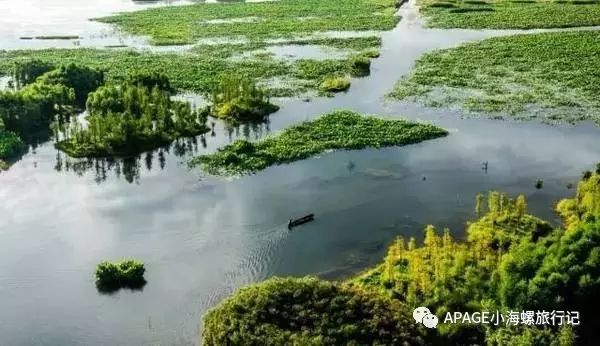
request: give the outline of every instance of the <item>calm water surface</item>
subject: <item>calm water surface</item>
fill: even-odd
[[[270,124],[229,130],[217,121],[214,133],[127,161],[86,161],[68,159],[46,143],[34,149],[0,177],[0,343],[4,345],[143,345],[186,345],[199,343],[201,314],[239,286],[277,275],[317,275],[336,280],[380,261],[386,246],[396,235],[420,236],[424,224],[448,226],[458,238],[462,236],[465,222],[471,218],[475,193],[491,189],[527,195],[531,209],[538,215],[557,222],[552,209],[556,200],[574,193],[565,186],[576,182],[581,171],[600,160],[599,129],[593,125],[553,126],[535,123],[461,118],[460,111],[452,109],[431,109],[408,103],[385,102],[382,97],[424,51],[501,34],[494,32],[424,30],[410,7],[404,11],[405,20],[393,31],[385,34],[381,58],[375,60],[370,78],[355,80],[349,92],[332,99],[281,100],[282,109],[271,117]],[[400,148],[335,152],[287,165],[272,167],[255,175],[232,179],[208,177],[199,170],[189,170],[184,163],[194,154],[210,152],[238,137],[258,138],[299,122],[339,108],[432,122],[452,131],[449,137]],[[146,262],[148,283],[142,292],[122,291],[110,296],[97,293],[93,280],[93,270],[98,261],[132,256]],[[314,211],[317,221],[288,232],[285,226],[288,217]],[[106,9],[116,3],[114,10],[126,10],[134,4],[113,0],[97,6]],[[20,25],[13,15],[0,18],[0,34],[7,35],[6,24]],[[37,1],[19,1],[42,12]],[[535,180],[544,179],[544,189],[534,189]],[[481,161],[489,161],[488,173],[481,170]],[[59,6],[54,10],[66,12],[58,18],[68,18],[68,12]],[[36,16],[32,15],[31,29],[36,30]]]

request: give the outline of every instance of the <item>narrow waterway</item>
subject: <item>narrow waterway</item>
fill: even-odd
[[[383,97],[423,52],[508,33],[497,31],[447,30],[424,29],[411,3],[402,8],[403,19],[395,30],[383,34],[382,56],[373,62],[371,77],[354,80],[350,91],[333,98],[314,98],[311,102],[281,100],[282,109],[272,116],[269,124],[230,129],[217,121],[214,133],[127,161],[70,160],[47,143],[35,148],[0,177],[0,345],[50,344],[55,345],[131,345],[152,344],[185,345],[199,343],[201,315],[238,287],[276,275],[317,275],[336,280],[380,261],[387,244],[397,235],[420,237],[424,224],[447,226],[458,237],[462,236],[465,222],[471,218],[475,193],[492,189],[527,195],[530,208],[537,215],[556,221],[552,208],[556,200],[574,193],[566,185],[576,182],[581,172],[600,160],[599,129],[591,124],[556,126],[536,123],[462,118],[459,109],[430,109],[411,103],[386,102]],[[400,148],[333,152],[295,163],[270,168],[258,174],[234,179],[211,178],[185,164],[191,155],[212,151],[238,137],[260,138],[292,124],[340,108],[375,114],[429,121],[452,131],[449,137]],[[121,291],[113,295],[99,295],[93,283],[93,269],[100,260],[134,257],[146,262],[148,283],[142,291]],[[289,216],[315,212],[317,221],[288,232],[285,226]],[[534,188],[537,179],[544,179],[543,190]],[[481,170],[481,161],[489,161],[488,172]],[[0,19],[0,27],[5,27],[7,19]]]

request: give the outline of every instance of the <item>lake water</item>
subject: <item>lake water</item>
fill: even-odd
[[[423,30],[412,6],[403,10],[404,19],[394,31],[383,34],[382,56],[374,61],[370,78],[355,79],[349,92],[333,98],[314,98],[311,102],[281,100],[282,109],[261,126],[229,129],[217,121],[214,133],[187,143],[123,162],[72,160],[59,153],[49,144],[40,145],[0,176],[0,344],[5,345],[147,345],[198,345],[202,314],[238,287],[276,275],[316,275],[331,279],[343,278],[380,261],[388,243],[397,235],[420,237],[423,226],[429,223],[450,228],[457,238],[463,235],[465,221],[471,220],[475,193],[492,189],[527,195],[530,208],[537,215],[558,222],[552,210],[557,199],[575,193],[566,187],[600,159],[599,130],[595,125],[555,126],[537,123],[462,118],[459,109],[432,109],[409,103],[386,102],[383,97],[424,51],[501,34],[463,30]],[[452,131],[448,137],[400,148],[332,152],[291,164],[272,167],[255,175],[226,179],[205,176],[200,170],[187,168],[186,161],[195,153],[210,152],[238,137],[260,138],[293,124],[341,108],[387,116],[429,121]],[[113,295],[99,295],[93,283],[93,271],[99,260],[134,257],[146,262],[148,283],[142,291],[123,290]],[[314,212],[317,220],[288,232],[286,224],[289,217]],[[97,5],[105,9],[120,1],[114,0]],[[1,29],[15,18],[0,18]],[[537,179],[544,179],[543,190],[534,188]],[[481,170],[481,161],[489,161],[488,172]],[[71,12],[59,7],[66,19]],[[63,0],[65,6],[77,3],[72,0]],[[36,7],[37,1],[20,1]]]

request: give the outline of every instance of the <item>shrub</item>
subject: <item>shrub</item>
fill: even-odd
[[[9,131],[4,131],[1,119],[0,118],[0,159],[10,159],[16,157],[24,151],[26,147],[21,138],[14,133]]]
[[[317,344],[322,345],[370,344],[398,345],[402,344],[413,345],[425,344],[423,328],[414,323],[406,307],[397,301],[363,290],[354,289],[314,278],[274,278],[239,290],[215,308],[209,311],[204,318],[203,345],[282,345],[286,344],[303,345]]]
[[[325,78],[321,84],[320,83],[319,89],[324,92],[338,92],[347,90],[351,86],[351,82],[349,78],[344,76],[330,76]]]
[[[143,276],[145,271],[144,263],[131,259],[118,262],[112,262],[104,261],[97,265],[95,274],[96,280],[96,284],[99,290],[108,292],[115,291],[121,288],[139,289],[144,286],[146,282]]]

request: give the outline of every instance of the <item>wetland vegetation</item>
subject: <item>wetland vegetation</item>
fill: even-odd
[[[252,3],[236,2],[225,4],[203,4],[152,9],[135,12],[119,14],[115,16],[96,19],[103,22],[114,24],[126,32],[137,35],[150,36],[153,44],[163,45],[184,44],[193,44],[201,38],[226,37],[245,37],[251,40],[260,40],[285,37],[290,38],[328,31],[342,31],[391,30],[399,20],[395,15],[397,0],[339,0],[334,2],[315,0],[279,0],[274,2]],[[243,18],[252,18],[252,20],[239,20]]]
[[[73,157],[131,156],[166,145],[178,138],[195,136],[209,131],[206,125],[206,112],[192,110],[190,105],[185,102],[172,100],[170,91],[161,89],[158,83],[151,88],[141,84],[104,85],[89,95],[87,103],[88,114],[84,119],[88,122],[84,127],[77,119],[62,127],[60,123],[55,125],[57,147]]]
[[[192,161],[191,165],[200,165],[210,173],[228,175],[250,173],[258,171],[272,165],[301,160],[328,150],[343,149],[351,150],[372,147],[377,148],[389,146],[402,146],[444,136],[448,133],[444,130],[432,125],[394,119],[384,119],[362,115],[349,111],[337,111],[325,115],[315,120],[309,121],[286,129],[278,135],[255,142],[250,142],[246,140],[238,140],[212,154],[199,156]]]
[[[279,107],[271,103],[264,90],[256,85],[252,80],[245,76],[233,75],[222,76],[217,86],[213,91],[211,99],[212,101],[211,114],[216,117],[235,122],[242,121],[262,121],[270,114],[278,110]]]
[[[445,324],[442,317],[437,328],[426,331],[427,344],[554,345],[571,345],[593,341],[597,324],[595,316],[598,307],[593,298],[600,289],[600,191],[600,174],[587,172],[578,187],[575,197],[558,202],[557,209],[564,222],[564,227],[553,228],[549,223],[527,213],[527,201],[522,195],[514,199],[495,191],[477,197],[474,210],[477,219],[467,225],[466,240],[455,240],[447,229],[440,233],[432,226],[425,227],[423,245],[418,245],[415,238],[406,239],[399,237],[392,243],[382,263],[358,276],[336,284],[324,282],[317,279],[275,279],[241,289],[206,315],[203,343],[208,345],[217,336],[221,343],[234,342],[241,337],[266,343],[288,342],[299,336],[311,338],[301,340],[330,340],[334,343],[365,343],[360,334],[353,334],[362,325],[351,318],[330,319],[330,303],[341,309],[349,293],[359,299],[365,295],[387,300],[386,309],[398,310],[391,315],[401,316],[419,306],[426,306],[439,317],[453,311],[579,311],[580,319],[588,321],[577,326],[556,323],[543,327],[505,323],[493,324]],[[398,343],[418,344],[413,331],[399,336]],[[329,289],[330,295],[314,300],[312,287]],[[363,318],[372,318],[367,307]],[[382,326],[385,336],[393,333]],[[408,327],[397,323],[397,328],[403,330]],[[330,321],[324,329],[320,321]]]
[[[125,80],[128,75],[157,73],[166,75],[174,88],[183,91],[190,91],[210,95],[219,82],[220,76],[234,74],[247,76],[256,82],[264,82],[274,78],[289,78],[292,82],[279,86],[273,86],[266,82],[265,88],[270,96],[290,96],[317,89],[320,83],[327,77],[333,74],[355,74],[358,67],[363,67],[363,76],[365,60],[377,56],[381,39],[377,37],[356,37],[354,38],[331,38],[297,39],[284,43],[304,45],[308,44],[347,49],[361,56],[362,65],[356,63],[355,55],[340,59],[299,59],[291,61],[264,56],[234,59],[244,52],[250,52],[278,44],[255,43],[208,45],[198,45],[193,47],[190,52],[174,53],[144,52],[127,49],[56,49],[21,51],[0,51],[0,75],[12,75],[16,64],[26,61],[35,60],[43,64],[56,65],[72,63],[104,71],[107,80]]]
[[[421,12],[427,19],[427,25],[432,27],[443,28],[503,29],[563,28],[568,27],[596,26],[600,24],[600,2],[594,0],[554,1],[535,0],[527,1],[492,0],[471,1],[465,0],[420,0]]]
[[[600,92],[600,77],[597,72],[600,67],[600,60],[596,58],[600,47],[600,35],[595,31],[530,34],[493,38],[481,42],[467,44],[459,47],[431,52],[419,58],[413,71],[399,82],[391,93],[391,97],[398,99],[421,100],[428,104],[438,106],[452,104],[458,104],[471,111],[510,115],[521,118],[536,118],[554,121],[590,120],[600,123],[600,101],[597,96]]]
[[[262,283],[241,289],[234,295],[226,299],[216,308],[208,312],[204,319],[203,345],[240,345],[245,344],[276,345],[335,345],[358,344],[392,345],[399,344],[421,345],[425,344],[424,330],[412,321],[411,312],[401,303],[384,296],[323,281],[316,278],[273,278]]]
[[[116,262],[103,261],[97,265],[95,273],[96,283],[97,288],[102,292],[110,293],[119,290],[120,288],[139,289],[143,287],[146,282],[144,278],[145,268],[143,262],[132,259]]]

